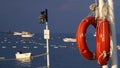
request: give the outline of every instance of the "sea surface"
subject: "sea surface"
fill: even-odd
[[[14,36],[13,34],[1,33],[0,34],[0,68],[45,68],[45,67],[47,64],[46,60],[47,61],[45,53],[46,53],[46,41],[43,37],[43,33],[39,33],[34,35],[34,37],[28,38],[24,38],[20,36]],[[49,46],[50,64],[50,68],[103,68],[99,65],[98,65],[96,60],[92,60],[92,61],[84,59],[80,54],[78,50],[75,42],[64,42],[63,39],[64,38],[68,37],[75,38],[75,34],[73,33],[52,33],[54,34],[50,34]],[[16,52],[19,52],[17,51],[26,52],[31,52],[32,54],[32,58],[25,61],[21,60],[17,60],[15,57]],[[95,49],[95,36],[94,38],[93,34],[87,34],[87,39],[86,37],[87,43],[89,48],[94,51]],[[117,36],[117,45],[119,45],[120,43],[120,37],[118,34]],[[118,63],[119,65],[120,58],[119,60],[120,55],[120,51],[118,50],[117,49],[118,55]],[[109,62],[109,67],[111,63],[112,62]],[[119,66],[118,64],[118,68],[120,68],[120,65]]]

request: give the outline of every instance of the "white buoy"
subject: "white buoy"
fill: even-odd
[[[12,46],[12,48],[16,48],[16,46]]]

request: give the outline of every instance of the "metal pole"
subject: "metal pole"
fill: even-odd
[[[111,59],[112,63],[111,64],[111,68],[118,68],[117,58],[117,54],[116,43],[116,32],[114,18],[114,13],[113,0],[106,0],[108,1],[109,9],[109,18],[108,18],[110,22],[111,32],[111,42],[110,40],[111,48]]]
[[[49,55],[49,45],[50,33],[48,27],[48,23],[46,21],[46,29],[44,31],[44,39],[46,39],[46,47],[47,59],[47,68],[50,68],[50,64]]]
[[[47,49],[47,67],[50,68],[49,57],[49,45],[48,47],[49,43],[48,39],[46,39]]]
[[[50,68],[49,59],[49,45],[48,47],[49,43],[49,39],[46,39],[47,49],[47,67]],[[48,26],[46,21],[46,28],[48,31]]]
[[[41,12],[40,21],[42,23],[46,23],[46,29],[44,29],[44,39],[46,39],[46,50],[47,56],[46,54],[47,58],[47,68],[50,68],[50,64],[49,55],[49,44],[50,34],[50,30],[48,28],[48,12],[46,8],[45,10]]]

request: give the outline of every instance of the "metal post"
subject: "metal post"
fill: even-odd
[[[47,67],[50,68],[49,57],[49,48],[48,44],[48,42],[49,44],[48,39],[46,39],[47,47]]]
[[[114,13],[113,0],[106,0],[108,1],[109,9],[109,18],[108,18],[110,22],[111,32],[111,42],[110,40],[111,44],[110,42],[111,46],[111,62],[112,60],[111,68],[118,68],[117,58],[117,54],[116,43],[116,32],[114,18]]]
[[[49,44],[50,34],[50,30],[48,28],[48,10],[46,9],[43,11],[41,11],[40,22],[41,23],[43,24],[44,22],[46,25],[46,29],[44,29],[44,39],[46,39],[46,50],[47,56],[46,54],[47,58],[47,68],[50,68],[49,53]]]
[[[46,48],[47,58],[47,68],[50,68],[50,64],[49,57],[49,42],[50,36],[50,32],[48,28],[48,23],[46,21],[46,29],[44,31],[44,39],[46,39],[46,46],[47,50]]]

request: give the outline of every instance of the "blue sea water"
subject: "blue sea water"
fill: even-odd
[[[43,35],[42,33],[38,34],[35,34],[35,36],[30,38],[23,38],[20,36],[15,36],[12,34],[0,33],[0,68],[43,68],[41,67],[46,66],[47,60],[45,55],[41,56],[37,56],[38,55],[42,54],[46,52],[46,42],[43,37]],[[76,43],[72,42],[68,43],[67,42],[63,42],[63,38],[68,37],[76,38],[74,33],[54,33],[52,34],[51,34],[49,42],[50,59],[50,68],[100,68],[102,67],[97,64],[96,60],[91,61],[89,60],[84,59],[80,54],[77,48]],[[29,60],[25,62],[21,61],[15,59],[15,53],[18,51],[27,52],[31,52],[33,57]],[[94,51],[95,49],[95,36],[94,38],[93,34],[88,34],[87,37],[87,43],[90,49]],[[117,44],[120,44],[120,38],[117,34]],[[120,61],[119,57],[119,53],[120,53],[118,50],[118,61]],[[37,57],[35,57],[36,55]],[[118,67],[120,68],[120,66]]]

